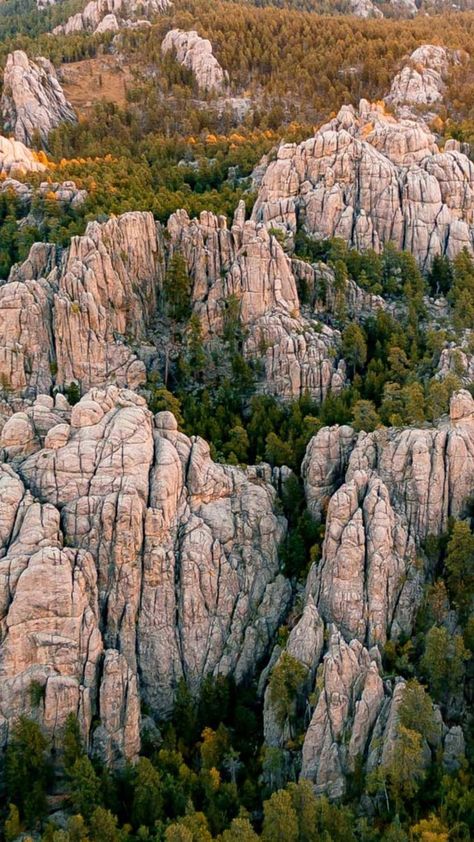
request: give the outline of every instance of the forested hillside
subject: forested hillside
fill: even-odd
[[[468,4],[309,0],[143,0],[6,0],[0,6],[0,743],[0,836],[9,842],[465,842],[473,836],[474,463],[474,15]]]

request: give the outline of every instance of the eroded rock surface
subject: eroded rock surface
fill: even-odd
[[[21,142],[16,140],[0,136],[0,175],[5,176],[16,177],[31,172],[37,173],[44,172],[46,168],[45,164],[37,155]]]
[[[308,506],[314,517],[320,520],[327,508],[325,536],[321,560],[311,568],[306,585],[306,597],[301,616],[293,626],[284,649],[276,648],[263,681],[267,683],[264,699],[264,729],[267,746],[279,749],[290,771],[295,768],[294,721],[304,732],[300,774],[312,782],[316,792],[337,799],[345,794],[348,777],[360,762],[369,773],[390,763],[399,738],[399,713],[407,685],[403,679],[383,680],[380,651],[387,638],[396,639],[402,630],[409,637],[426,582],[421,544],[428,535],[440,535],[447,529],[448,517],[462,517],[474,488],[474,401],[469,392],[461,389],[452,396],[449,419],[443,419],[432,429],[393,429],[357,434],[349,426],[322,428],[309,444],[302,469]],[[465,750],[462,729],[447,729],[438,711],[434,710],[433,746],[423,743],[425,762],[431,762],[431,751],[442,748],[446,768],[458,768]],[[276,700],[272,698],[272,678],[286,657],[304,668],[290,713],[282,717]]]
[[[452,397],[450,419],[431,429],[381,429],[369,434],[361,433],[356,437],[349,427],[323,428],[310,443],[302,466],[309,509],[318,518],[327,505],[326,530],[321,563],[310,572],[307,588],[323,618],[336,624],[348,642],[354,638],[369,646],[384,643],[389,632],[394,639],[401,631],[410,633],[416,609],[420,602],[424,578],[423,566],[415,548],[429,535],[440,535],[447,529],[448,518],[462,516],[467,501],[474,489],[474,402],[469,392],[461,390]]]
[[[30,146],[38,135],[43,144],[47,144],[50,131],[65,122],[74,123],[76,118],[73,108],[65,97],[54,68],[50,61],[40,56],[34,61],[29,59],[25,52],[17,50],[8,56],[4,71],[3,92],[0,106],[6,131],[14,134],[16,140]]]
[[[390,91],[384,101],[401,116],[414,117],[422,111],[436,108],[442,101],[446,85],[445,80],[450,67],[460,60],[460,54],[442,47],[426,44],[417,48],[393,80]]]
[[[108,383],[135,388],[146,380],[145,366],[132,351],[129,343],[145,338],[146,329],[154,314],[163,272],[163,246],[159,232],[151,214],[135,212],[102,223],[90,223],[84,236],[73,238],[69,248],[62,256],[54,246],[39,243],[34,245],[27,260],[12,269],[9,282],[0,287],[0,309],[3,315],[0,337],[0,373],[3,387],[16,394],[31,397],[56,385],[65,386],[75,381],[82,391]]]

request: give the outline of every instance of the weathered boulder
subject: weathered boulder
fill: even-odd
[[[50,61],[40,56],[35,61],[29,59],[25,52],[17,50],[8,56],[4,71],[3,92],[0,107],[6,131],[13,133],[17,140],[27,145],[32,145],[37,135],[46,146],[50,131],[64,122],[75,123],[76,117],[72,107],[65,97],[54,68]]]
[[[313,781],[317,794],[327,794],[332,798],[340,798],[345,792],[347,772],[354,771],[355,761],[358,756],[363,757],[384,699],[384,689],[377,663],[356,639],[347,644],[335,626],[331,626],[328,650],[324,658],[319,678],[319,697],[303,743],[301,776]]]
[[[306,500],[309,511],[316,520],[320,520],[325,513],[330,499],[335,492],[343,483],[350,455],[354,447],[358,435],[349,425],[339,426],[322,428],[309,442],[302,464],[301,470],[304,481]]]
[[[174,51],[177,61],[192,72],[200,89],[207,92],[222,93],[228,85],[228,75],[222,68],[213,54],[212,46],[209,40],[201,38],[196,31],[186,31],[174,29],[168,32],[162,43],[161,49],[163,54]]]
[[[308,578],[307,589],[324,620],[336,624],[348,642],[355,638],[365,645],[384,644],[388,633],[395,639],[401,631],[410,634],[416,611],[421,599],[424,579],[423,562],[418,558],[417,547],[428,535],[440,535],[447,529],[448,518],[462,516],[474,488],[474,401],[469,392],[462,390],[452,396],[449,423],[444,418],[432,429],[382,429],[355,437],[350,427],[323,428],[310,443],[302,466],[309,508],[319,518],[327,504],[326,530],[321,562],[312,568]]]
[[[51,329],[52,317],[53,289],[42,279],[36,280],[14,281],[0,286],[0,379],[2,388],[22,395],[33,396],[39,392],[48,392],[52,385],[51,363],[54,357],[54,343]]]
[[[368,646],[385,643],[388,631],[394,636],[400,628],[409,632],[422,594],[423,576],[416,563],[415,543],[409,537],[402,518],[394,511],[387,488],[379,477],[363,471],[356,471],[351,478],[334,493],[329,503],[322,561],[310,577],[310,588],[321,615],[326,621],[335,623],[348,642],[355,638]],[[406,617],[407,606],[412,606]]]
[[[37,189],[30,184],[19,181],[13,178],[7,178],[1,183],[0,190],[1,193],[14,193],[23,205],[27,207],[31,204],[32,199],[37,196],[44,198],[53,199],[64,206],[69,206],[75,209],[80,207],[87,198],[88,194],[86,190],[78,188],[74,181],[56,182],[42,182]]]

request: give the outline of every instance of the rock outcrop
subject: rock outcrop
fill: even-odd
[[[342,797],[345,791],[347,774],[354,771],[356,759],[364,756],[367,747],[384,699],[384,687],[377,662],[366,649],[355,639],[348,644],[334,625],[329,630],[329,644],[319,675],[320,693],[303,743],[301,776],[314,782],[315,791],[335,799]]]
[[[69,206],[74,209],[78,208],[86,201],[88,194],[86,190],[78,188],[74,181],[54,182],[42,182],[37,188],[33,188],[30,184],[19,181],[13,178],[7,178],[1,182],[0,189],[0,193],[14,193],[23,205],[29,206],[33,198],[37,196],[43,199],[51,199],[64,206]]]
[[[335,623],[348,642],[355,638],[365,645],[384,644],[388,633],[395,639],[402,631],[409,634],[422,593],[423,565],[416,548],[428,535],[441,535],[447,528],[449,518],[465,515],[465,506],[474,489],[474,402],[469,392],[461,390],[451,400],[450,419],[431,429],[382,429],[369,434],[361,433],[356,437],[349,427],[323,428],[310,443],[302,468],[309,508],[318,519],[327,506],[326,530],[321,563],[310,572],[307,588],[325,622]]]
[[[441,352],[438,364],[437,378],[443,380],[449,375],[457,377],[465,386],[469,386],[474,380],[474,353],[472,347],[472,338],[469,331],[460,343],[449,343]]]
[[[395,77],[392,83],[390,91],[384,101],[402,117],[415,117],[423,110],[432,112],[442,101],[445,89],[445,80],[450,67],[461,59],[459,54],[440,46],[428,45],[422,45],[413,52],[406,63]]]
[[[17,140],[27,145],[31,145],[38,135],[43,144],[47,145],[48,138],[50,131],[65,122],[74,123],[76,118],[73,108],[65,97],[53,66],[47,59],[40,57],[33,61],[20,49],[8,55],[4,73],[3,92],[0,105],[5,130],[12,133]]]
[[[292,263],[275,237],[271,236],[264,226],[247,221],[242,203],[229,230],[225,219],[206,212],[197,220],[191,220],[183,210],[170,217],[166,238],[149,213],[129,213],[102,224],[90,222],[84,236],[73,238],[69,248],[62,253],[50,245],[35,243],[26,262],[12,269],[8,282],[0,286],[0,309],[3,315],[3,329],[0,333],[0,373],[3,389],[11,395],[30,398],[53,386],[63,388],[75,381],[82,391],[109,383],[134,389],[146,381],[145,363],[133,351],[146,341],[162,341],[151,329],[166,269],[176,252],[183,256],[190,279],[192,309],[200,319],[204,341],[211,343],[222,340],[230,305],[243,328],[243,354],[250,360],[259,360],[261,389],[289,400],[307,392],[320,401],[330,392],[338,393],[346,381],[345,363],[340,357],[340,332],[317,321],[317,307],[302,315]]]
[[[326,529],[321,561],[312,566],[307,580],[305,603],[300,617],[293,626],[284,649],[276,648],[263,681],[267,683],[264,699],[264,730],[266,745],[280,750],[288,769],[294,773],[297,738],[304,736],[301,757],[301,776],[312,781],[316,792],[337,799],[345,794],[348,777],[360,762],[368,773],[389,762],[399,738],[399,714],[407,685],[403,679],[383,680],[380,651],[389,634],[393,641],[401,631],[410,636],[416,611],[421,602],[425,578],[421,544],[428,535],[439,535],[447,529],[448,517],[462,517],[474,489],[474,401],[469,392],[461,390],[452,396],[449,419],[442,419],[434,429],[393,429],[357,434],[349,427],[322,428],[309,444],[302,469],[309,509],[318,520],[326,513]],[[464,749],[463,731],[444,727],[439,712],[433,710],[435,730],[433,748],[443,749],[446,767],[458,768]],[[290,709],[281,710],[272,694],[272,682],[279,669],[288,668],[294,676],[298,664],[301,678]],[[431,757],[429,744],[424,745],[427,761]]]
[[[358,17],[365,19],[370,18],[382,18],[383,14],[371,0],[350,0],[350,7],[351,13]]]
[[[427,267],[436,254],[445,254],[453,258],[463,247],[473,252],[474,234],[474,164],[459,151],[440,152],[432,134],[423,122],[396,119],[384,113],[383,108],[362,101],[357,112],[351,107],[343,107],[335,119],[320,128],[314,137],[300,144],[283,144],[276,158],[267,167],[253,212],[254,220],[294,236],[298,224],[314,238],[339,237],[358,250],[373,249],[379,253],[386,242],[393,242],[398,248],[411,251],[422,267]]]
[[[171,0],[90,0],[82,11],[72,16],[63,24],[59,25],[53,30],[53,34],[62,34],[67,35],[79,32],[94,32],[115,31],[123,27],[132,26],[142,23],[149,24],[147,19],[167,11],[171,5]],[[145,17],[145,21],[139,20]]]
[[[45,164],[36,153],[32,151],[20,141],[0,136],[0,175],[13,177],[23,175],[30,172],[37,173],[44,172],[46,168]]]
[[[0,308],[3,316],[0,340],[0,371],[3,389],[31,398],[55,384],[63,387],[75,381],[82,391],[108,383],[135,388],[146,380],[145,366],[131,350],[130,343],[145,338],[146,329],[156,309],[157,293],[162,283],[163,267],[163,245],[152,214],[135,212],[114,218],[103,224],[90,223],[84,236],[73,238],[69,248],[62,256],[54,247],[39,243],[34,245],[25,264],[12,268],[9,282],[0,287]]]
[[[209,40],[201,38],[196,31],[185,31],[173,28],[166,36],[162,43],[161,49],[163,54],[174,52],[178,62],[192,72],[200,89],[207,92],[223,93],[228,84],[228,75],[222,68],[213,54],[212,46]]]
[[[180,434],[174,417],[166,411],[153,418],[143,398],[130,391],[110,387],[106,390],[94,389],[72,408],[45,396],[37,399],[33,413],[12,416],[2,435],[3,454],[16,466],[0,465],[1,530],[3,556],[1,561],[0,736],[4,744],[11,722],[22,712],[37,718],[54,739],[58,736],[69,712],[77,714],[86,742],[108,763],[134,758],[139,750],[140,709],[138,692],[156,717],[170,712],[178,682],[183,677],[195,693],[206,675],[233,675],[237,682],[250,678],[266,654],[291,600],[291,585],[279,572],[278,548],[285,532],[285,520],[276,514],[276,492],[254,469],[245,470],[213,464],[205,441]],[[99,726],[93,730],[92,721],[99,717]]]
[[[176,251],[183,255],[193,284],[192,295],[194,312],[199,316],[205,337],[211,338],[222,333],[229,301],[237,301],[241,323],[245,329],[244,354],[250,359],[259,359],[263,364],[262,390],[287,398],[297,397],[307,392],[316,400],[322,400],[330,390],[336,393],[343,387],[346,378],[345,365],[338,357],[339,333],[302,316],[295,278],[290,261],[276,238],[267,232],[265,226],[245,219],[245,208],[242,202],[236,212],[232,229],[228,229],[225,218],[202,212],[199,220],[191,220],[183,210],[171,217],[168,223],[171,255]]]

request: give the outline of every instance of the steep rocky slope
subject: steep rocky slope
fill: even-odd
[[[434,136],[423,123],[404,119],[398,120],[384,113],[383,108],[361,101],[358,112],[345,105],[333,120],[321,127],[314,137],[298,145],[286,144],[280,147],[276,160],[267,166],[253,213],[253,219],[294,234],[299,223],[308,234],[318,238],[339,237],[355,248],[380,250],[388,241],[413,253],[422,267],[427,267],[436,254],[445,254],[453,258],[463,247],[472,252],[474,241],[474,168],[472,162],[452,144],[443,152],[439,151]]]
[[[2,98],[0,104],[5,130],[14,134],[16,140],[30,146],[38,135],[43,144],[47,144],[48,136],[51,130],[64,122],[74,122],[76,118],[73,110],[65,97],[53,66],[48,60],[40,57],[33,61],[22,51],[18,50],[8,55],[5,67]]]

